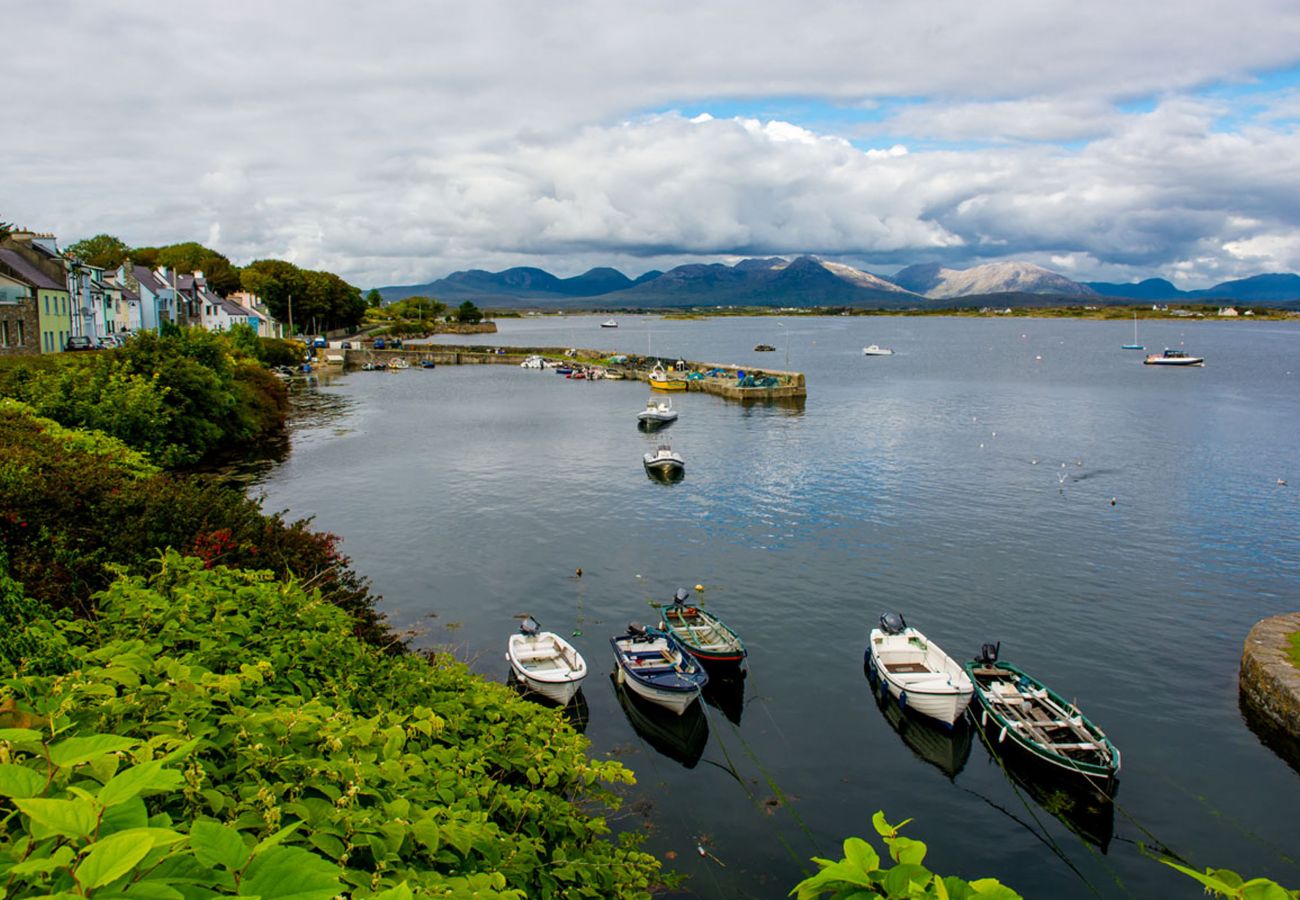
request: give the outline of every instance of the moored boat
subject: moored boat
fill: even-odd
[[[687,390],[687,380],[667,371],[661,366],[654,366],[648,379],[652,389],[668,391]]]
[[[663,608],[660,629],[674,635],[691,654],[703,663],[739,666],[748,654],[744,644],[736,633],[719,618],[706,610],[686,603],[689,593],[684,587],[676,591],[673,603]]]
[[[672,408],[671,400],[667,398],[650,397],[647,401],[645,408],[638,413],[637,417],[640,424],[651,427],[663,426],[674,421],[678,418],[678,412]]]
[[[870,356],[888,356],[893,355],[894,351],[892,349],[880,347],[876,343],[863,348],[863,354]]]
[[[672,450],[670,445],[662,444],[654,452],[643,454],[643,464],[647,470],[664,475],[670,475],[684,473],[684,460],[680,454]]]
[[[1007,740],[1030,755],[1063,771],[1084,776],[1094,781],[1109,783],[1117,777],[1121,762],[1120,754],[1101,729],[1084,716],[1074,703],[1066,701],[1038,680],[1012,664],[997,659],[1000,645],[984,644],[980,658],[967,663],[964,668],[972,680],[980,708],[979,722],[990,742],[1003,745]]]
[[[1133,314],[1134,335],[1132,343],[1122,345],[1121,349],[1130,350],[1141,350],[1145,349],[1144,345],[1138,343],[1137,316],[1136,310]]]
[[[708,675],[702,667],[671,634],[632,623],[625,634],[609,638],[617,664],[616,680],[644,698],[680,715],[700,697],[701,690],[708,681]]]
[[[1152,354],[1147,356],[1144,361],[1144,365],[1183,366],[1204,366],[1204,358],[1193,356],[1182,350],[1166,348],[1162,354]]]
[[[617,328],[618,326],[617,322],[613,318],[601,323],[600,327],[605,328]]]
[[[540,631],[540,625],[529,616],[520,626],[519,633],[512,635],[508,641],[507,658],[516,677],[529,689],[561,705],[566,705],[577,692],[588,672],[587,665],[579,652],[567,640],[552,632]]]
[[[970,702],[974,689],[969,676],[961,666],[917,629],[907,626],[900,613],[888,613],[880,616],[880,626],[871,630],[868,651],[868,661],[893,697],[902,705],[936,720],[950,728],[957,722]]]

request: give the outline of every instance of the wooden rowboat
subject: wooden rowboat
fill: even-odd
[[[1004,745],[1007,741],[1036,758],[1066,772],[1082,775],[1095,782],[1109,783],[1116,779],[1121,765],[1120,753],[1102,731],[1072,703],[1065,700],[1038,680],[1012,664],[996,659],[1000,645],[985,644],[980,658],[965,664],[965,668],[975,686],[975,694],[981,708],[979,722],[991,745]]]
[[[663,607],[660,628],[676,637],[689,652],[701,662],[712,664],[741,665],[747,655],[745,645],[738,635],[719,618],[706,610],[685,603],[688,593],[684,588],[677,591],[672,605]]]

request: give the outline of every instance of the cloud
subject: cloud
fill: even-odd
[[[1183,4],[1175,17],[1157,5],[1105,0],[1084,7],[1059,0],[842,4],[829,0],[698,4],[566,2],[562,4],[378,2],[364,6],[239,0],[223,4],[49,0],[7,11],[8,122],[30,139],[7,144],[0,173],[0,217],[56,230],[67,242],[105,229],[139,245],[214,236],[237,263],[272,255],[335,270],[362,284],[423,280],[461,267],[531,263],[566,272],[609,262],[629,269],[738,254],[815,252],[878,266],[930,258],[956,264],[1000,256],[1075,259],[1075,274],[1146,267],[1194,274],[1271,262],[1297,268],[1294,96],[1284,91],[1233,132],[1218,131],[1226,109],[1195,98],[1199,86],[1249,81],[1254,72],[1300,62],[1300,9],[1288,0],[1200,0]],[[719,113],[727,101],[804,97],[860,113],[829,123]],[[1127,100],[1156,98],[1154,110],[1126,113]],[[934,140],[973,144],[932,149]]]

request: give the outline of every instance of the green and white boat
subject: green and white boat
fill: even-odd
[[[1010,663],[997,660],[999,645],[984,644],[980,658],[964,664],[975,688],[975,695],[980,706],[979,723],[991,746],[1000,749],[1008,741],[1039,760],[1066,772],[1084,776],[1097,784],[1109,784],[1117,778],[1121,763],[1120,753],[1102,731],[1081,712],[1074,703],[1065,700],[1038,680]]]

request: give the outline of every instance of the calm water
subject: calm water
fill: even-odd
[[[658,437],[638,433],[634,419],[648,392],[637,382],[573,382],[552,374],[495,366],[353,374],[322,384],[285,460],[261,479],[267,509],[287,509],[345,537],[344,549],[373,581],[396,625],[421,629],[423,644],[451,644],[488,678],[505,680],[504,643],[522,612],[573,638],[594,669],[584,690],[593,754],[619,756],[639,775],[618,827],[645,829],[650,851],[671,858],[698,897],[784,897],[815,855],[835,856],[845,835],[873,835],[869,817],[878,809],[930,844],[930,863],[944,873],[997,876],[1031,897],[1200,896],[1196,886],[1140,854],[1137,844],[1164,845],[1191,860],[1300,884],[1300,778],[1244,725],[1237,704],[1236,672],[1244,634],[1258,618],[1300,607],[1300,323],[1142,322],[1140,338],[1151,350],[1177,345],[1209,358],[1203,370],[1142,367],[1129,323],[908,318],[734,319],[688,322],[620,316],[618,330],[597,328],[602,317],[502,321],[494,343],[572,345],[773,367],[806,371],[810,394],[804,409],[739,405],[697,393],[673,398],[682,418]],[[975,736],[949,737],[877,703],[861,668],[867,633],[883,610],[898,610],[958,659],[987,642],[1082,706],[1123,750],[1124,770],[1115,808],[1058,818],[1075,798],[1010,780]],[[609,637],[631,620],[654,621],[651,603],[700,582],[706,604],[742,633],[751,650],[748,679],[680,723],[624,707],[609,680]],[[662,439],[685,455],[687,477],[673,486],[645,477],[640,455]],[[863,358],[867,343],[894,347],[893,358]],[[753,354],[757,342],[775,344],[777,353]]]

